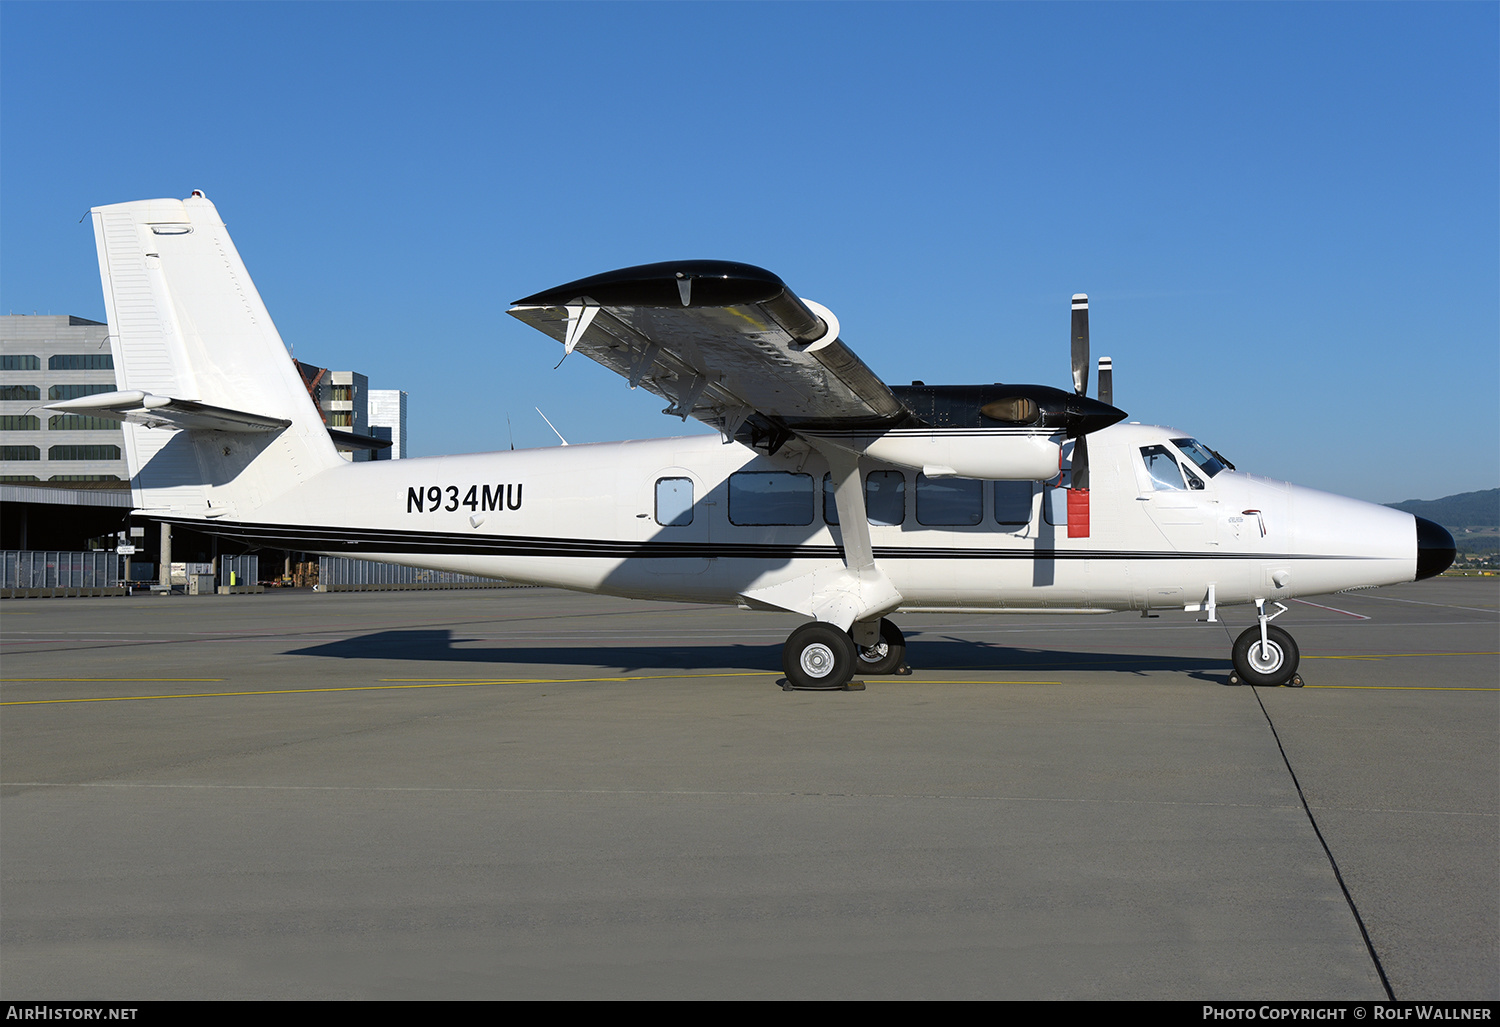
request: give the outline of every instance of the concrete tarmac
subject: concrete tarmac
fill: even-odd
[[[1279,620],[1301,644],[1306,689],[1228,687],[1230,642],[1253,616],[1228,609],[1224,626],[1196,623],[1192,614],[1111,617],[904,615],[912,677],[869,678],[865,692],[787,693],[779,688],[781,643],[797,618],[711,607],[632,602],[541,589],[18,601],[0,602],[0,991],[6,999],[332,998],[1080,998],[1411,1000],[1500,999],[1500,579],[1444,579],[1296,604]]]

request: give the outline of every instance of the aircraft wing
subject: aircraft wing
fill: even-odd
[[[732,262],[699,260],[652,264],[623,269],[569,283],[517,301],[508,312],[564,344],[565,355],[578,351],[669,402],[666,413],[694,417],[731,436],[750,418],[793,433],[802,428],[885,427],[906,420],[911,413],[881,380],[839,339],[838,321],[825,307],[796,297],[776,275],[755,266]]]

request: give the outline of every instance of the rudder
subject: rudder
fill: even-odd
[[[92,214],[119,395],[144,394],[147,398],[124,424],[127,459],[137,508],[206,517],[248,517],[253,509],[322,471],[343,465],[317,410],[214,205],[197,190],[190,198],[137,201],[94,208]],[[242,427],[221,415],[241,415]],[[123,416],[119,402],[107,416]]]

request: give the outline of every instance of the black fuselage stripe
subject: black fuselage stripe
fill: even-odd
[[[169,522],[213,534],[285,549],[320,552],[571,558],[732,559],[842,559],[841,545],[758,543],[627,541],[521,536],[475,536],[451,533],[293,525],[276,525],[166,518]],[[1240,560],[1369,559],[1358,555],[1304,555],[1294,554],[1028,548],[981,549],[923,546],[874,546],[873,556],[886,560],[972,559],[977,560]]]

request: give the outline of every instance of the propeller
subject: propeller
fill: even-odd
[[[1071,347],[1073,385],[1076,396],[1086,399],[1090,359],[1089,350],[1089,323],[1088,298],[1086,294],[1074,294],[1072,299]],[[1081,432],[1074,435],[1071,488],[1086,491],[1089,487],[1089,476],[1087,442],[1087,435]]]
[[[1112,381],[1111,361],[1108,357],[1100,359],[1100,397],[1097,401],[1087,396],[1090,359],[1088,297],[1082,293],[1072,296],[1071,346],[1073,391],[1038,385],[999,385],[995,391],[984,389],[986,401],[978,409],[983,417],[1011,424],[1059,430],[1074,443],[1072,489],[1087,490],[1089,473],[1086,435],[1122,421],[1127,414],[1111,405]]]
[[[1126,414],[1112,405],[1112,361],[1108,357],[1100,359],[1099,400],[1087,397],[1090,363],[1089,315],[1087,294],[1075,294],[1072,298],[1072,316],[1070,333],[1073,392],[1041,385],[1001,386],[979,409],[981,416],[998,421],[1057,430],[1073,441],[1071,480],[1068,489],[1068,537],[1089,537],[1089,496],[1090,480],[1087,435],[1123,420]]]

